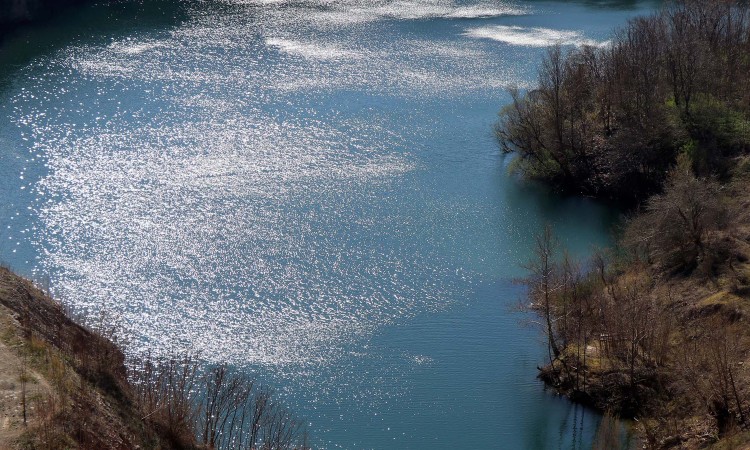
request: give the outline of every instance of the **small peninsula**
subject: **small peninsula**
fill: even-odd
[[[549,227],[537,236],[535,256],[529,264],[527,307],[538,314],[550,355],[539,375],[546,383],[572,399],[620,417],[634,419],[647,448],[746,448],[750,440],[750,328],[747,323],[750,307],[750,94],[750,10],[746,2],[722,1],[673,1],[654,15],[631,20],[606,47],[552,48],[540,68],[538,89],[525,93],[513,92],[513,102],[502,111],[496,130],[501,146],[518,156],[513,168],[526,177],[544,181],[560,190],[619,202],[631,210],[615,248],[598,252],[590,261],[578,262],[566,255]]]

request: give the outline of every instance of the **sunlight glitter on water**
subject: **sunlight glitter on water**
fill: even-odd
[[[452,0],[346,0],[342,1],[330,0],[288,1],[280,0],[225,0],[229,3],[265,6],[277,6],[281,4],[290,9],[292,15],[303,14],[315,22],[318,27],[326,24],[349,25],[385,20],[467,19],[473,19],[506,16],[522,15],[531,11],[527,7],[502,1],[487,1],[476,4],[459,4]]]
[[[517,26],[506,26],[498,25],[473,28],[466,31],[465,35],[470,37],[482,39],[489,39],[513,45],[537,47],[546,47],[557,44],[561,45],[592,46],[605,46],[609,41],[597,41],[585,38],[582,32],[575,31],[533,27],[529,28]]]
[[[538,347],[505,309],[518,295],[510,281],[526,257],[529,234],[544,220],[556,221],[577,243],[577,251],[607,239],[602,210],[586,201],[552,201],[511,181],[492,137],[492,123],[511,86],[529,87],[546,43],[562,37],[570,45],[603,41],[607,34],[580,24],[602,16],[579,5],[570,24],[534,8],[555,3],[441,0],[351,1],[218,0],[191,5],[168,25],[106,27],[103,36],[82,37],[42,55],[13,75],[22,88],[10,87],[2,108],[13,125],[0,126],[0,141],[16,138],[20,154],[7,171],[26,194],[10,210],[2,250],[32,241],[39,276],[49,275],[58,298],[91,317],[106,309],[129,331],[130,350],[164,353],[190,348],[210,362],[229,361],[260,375],[311,421],[322,448],[466,448],[465,434],[473,436],[473,448],[488,448],[505,438],[524,449],[525,430],[552,429],[565,420],[566,406],[555,406],[533,381]],[[481,28],[502,35],[472,36]],[[124,14],[116,7],[101,6],[111,15]]]
[[[129,328],[139,330],[150,342],[195,347],[218,359],[276,363],[322,358],[315,349],[331,348],[340,335],[358,331],[394,302],[397,310],[401,307],[397,299],[401,287],[385,294],[366,275],[367,265],[346,268],[342,273],[331,273],[338,251],[314,236],[316,221],[346,220],[337,209],[307,197],[310,190],[320,195],[350,196],[351,183],[377,183],[415,168],[403,155],[392,155],[383,149],[363,148],[333,130],[311,124],[279,126],[272,121],[243,116],[228,123],[183,123],[175,119],[173,125],[132,130],[128,135],[100,132],[93,136],[51,142],[48,154],[52,176],[39,183],[45,197],[63,197],[67,199],[41,208],[40,215],[57,241],[44,244],[49,264],[60,268],[58,287],[61,297],[79,307],[123,311]],[[377,128],[362,125],[361,133],[378,133]],[[346,289],[359,284],[358,294],[347,294]],[[300,212],[285,212],[289,205],[298,205]],[[219,341],[224,334],[235,346]],[[317,209],[311,216],[303,210],[307,207]],[[248,292],[253,292],[250,305],[245,302]],[[378,265],[390,263],[381,257]],[[356,301],[358,308],[346,307]]]
[[[368,33],[355,32],[321,40],[309,29],[326,29],[330,14],[347,13],[370,20],[481,17],[520,13],[521,9],[499,4],[456,6],[447,1],[339,3],[329,9],[296,4],[289,8],[262,7],[256,15],[200,16],[169,32],[147,37],[127,37],[102,46],[70,47],[48,61],[56,81],[48,88],[48,80],[38,80],[37,88],[59,105],[51,116],[42,116],[47,101],[29,92],[16,97],[20,126],[28,127],[39,152],[45,153],[50,174],[39,183],[38,213],[47,231],[38,241],[46,271],[54,272],[58,296],[79,309],[115,311],[136,335],[135,345],[169,351],[188,347],[200,350],[211,359],[276,365],[318,363],[337,357],[342,343],[427,308],[440,307],[456,294],[437,274],[454,270],[432,255],[401,252],[400,246],[381,248],[376,238],[417,232],[403,216],[385,229],[377,228],[390,214],[374,203],[372,217],[363,216],[357,202],[376,200],[375,192],[421,166],[409,152],[403,127],[367,111],[353,117],[299,103],[295,96],[313,91],[370,87],[376,91],[413,95],[508,85],[514,77],[489,59],[486,50],[460,38],[437,43],[404,36],[399,42],[374,44]],[[348,223],[338,240],[325,235],[342,223]]]

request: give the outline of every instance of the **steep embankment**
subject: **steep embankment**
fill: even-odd
[[[177,442],[160,432],[157,426],[148,420],[138,406],[126,376],[123,353],[112,342],[72,321],[61,307],[31,283],[4,268],[0,268],[0,384],[0,448],[34,448],[39,449],[78,448],[82,449],[191,448],[193,444]]]

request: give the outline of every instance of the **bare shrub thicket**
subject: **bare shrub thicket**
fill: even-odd
[[[672,291],[672,286],[655,266],[639,259],[629,259],[626,254],[597,254],[585,265],[577,264],[557,246],[548,226],[537,236],[533,261],[528,265],[529,275],[524,280],[528,287],[526,305],[540,319],[536,322],[545,335],[551,362],[540,372],[543,379],[574,397],[626,417],[656,417],[665,422],[648,430],[651,436],[678,434],[684,431],[680,421],[688,417],[703,417],[718,437],[748,427],[748,378],[743,365],[750,336],[741,319],[741,313],[716,304],[710,309],[685,308],[683,300]],[[677,237],[666,232],[655,234],[655,246],[671,249]],[[701,254],[694,246],[705,245],[708,252],[710,238],[698,245],[698,234],[684,238],[693,256]],[[713,220],[704,225],[713,230]],[[689,183],[706,182],[690,178]],[[721,202],[721,198],[712,198],[710,202]],[[729,295],[724,290],[717,295]]]
[[[631,249],[637,252],[650,263],[667,272],[689,272],[700,268],[703,274],[710,275],[714,266],[727,252],[721,237],[730,225],[730,207],[727,201],[723,198],[720,185],[715,180],[695,177],[690,166],[683,161],[669,173],[663,192],[650,198],[646,204],[645,210],[631,221],[627,229],[624,242]]]
[[[226,363],[205,368],[192,356],[186,355],[179,358],[147,358],[133,362],[129,375],[144,413],[144,417],[161,427],[176,441],[191,442],[194,438],[207,449],[257,449],[272,450],[307,449],[307,431],[304,423],[275,399],[270,389],[263,387],[243,373],[231,369]]]

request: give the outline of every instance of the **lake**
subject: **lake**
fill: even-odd
[[[589,449],[600,416],[548,393],[535,376],[546,355],[540,335],[515,308],[524,291],[515,281],[531,253],[534,235],[550,222],[566,247],[580,258],[611,242],[617,211],[587,199],[558,196],[508,174],[509,157],[502,156],[491,129],[511,87],[534,88],[539,63],[549,45],[606,45],[613,28],[656,7],[656,1],[488,1],[400,0],[168,2],[155,0],[86,6],[14,35],[0,52],[0,258],[20,272],[49,284],[56,297],[93,320],[103,315],[121,325],[130,351],[163,354],[188,350],[199,353],[208,363],[225,361],[255,374],[308,422],[314,444],[320,448],[427,449]]]

